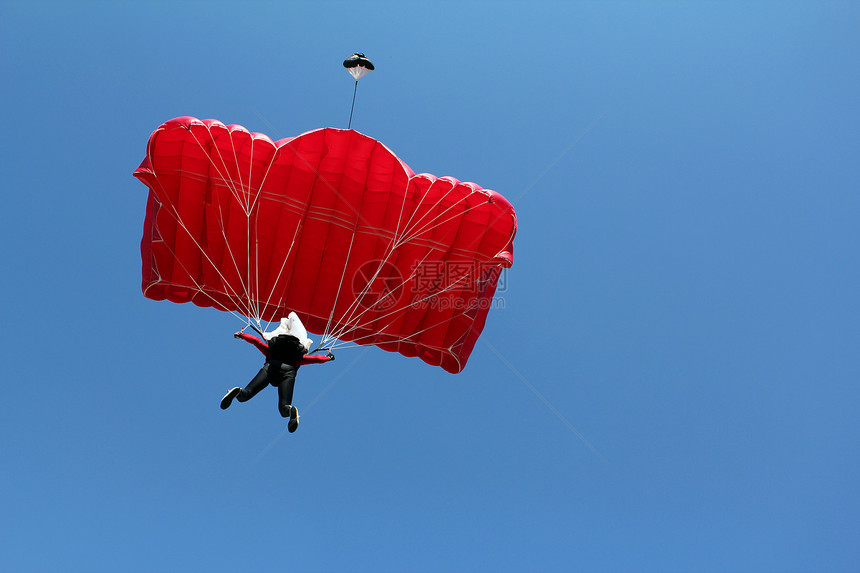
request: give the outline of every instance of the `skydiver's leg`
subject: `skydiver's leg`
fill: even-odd
[[[281,371],[282,378],[279,387],[279,411],[283,417],[289,417],[288,427],[288,431],[292,433],[297,430],[299,422],[298,410],[295,406],[291,405],[296,375],[296,368],[287,364],[283,364]]]
[[[238,395],[236,397],[240,402],[244,402],[252,398],[268,385],[269,371],[270,364],[267,361],[257,374],[245,388],[239,391]]]
[[[291,407],[296,376],[296,368],[288,364],[283,363],[280,370],[281,378],[278,388],[279,402],[279,411],[282,417],[291,417]]]

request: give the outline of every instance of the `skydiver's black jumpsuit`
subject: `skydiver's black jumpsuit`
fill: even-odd
[[[245,388],[240,391],[236,397],[241,402],[245,402],[253,397],[269,384],[278,388],[279,401],[278,405],[280,414],[284,417],[289,417],[295,383],[297,369],[304,359],[304,348],[296,337],[289,335],[280,335],[269,340],[265,351],[266,361],[258,373]],[[266,344],[253,336],[242,334],[241,337],[259,347]]]

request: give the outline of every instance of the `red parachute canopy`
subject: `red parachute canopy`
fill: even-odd
[[[500,194],[451,178],[415,173],[381,143],[356,131],[326,128],[276,142],[240,126],[182,116],[164,123],[150,135],[146,157],[134,175],[150,188],[141,249],[143,293],[150,299],[183,302],[230,311],[257,320],[272,321],[295,310],[309,331],[323,333],[325,338],[368,344],[423,360],[453,373],[462,371],[485,322],[502,268],[511,266],[516,223],[514,208]]]

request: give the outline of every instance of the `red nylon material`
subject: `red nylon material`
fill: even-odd
[[[295,310],[310,332],[332,332],[342,339],[414,356],[453,373],[461,372],[482,330],[502,268],[511,266],[516,219],[512,206],[500,194],[451,178],[415,173],[383,144],[353,130],[323,128],[277,142],[239,126],[182,116],[161,125],[150,137],[147,155],[134,175],[150,188],[141,249],[143,293],[149,298],[235,311],[246,316],[272,321]]]

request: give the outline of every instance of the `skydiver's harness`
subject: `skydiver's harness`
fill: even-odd
[[[301,354],[299,357],[299,359],[306,354],[314,354],[318,352],[325,351],[330,351],[330,347],[320,344],[318,347],[306,353],[302,346]],[[253,324],[249,324],[241,329],[241,332],[244,332],[245,328],[248,327],[252,328],[256,333],[258,333],[263,340],[267,340],[263,332]],[[287,336],[293,339],[298,340],[297,338],[290,335],[280,335],[271,340],[274,340],[283,336]],[[271,341],[269,341],[268,344],[271,349]]]
[[[283,334],[274,337],[266,341],[266,336],[256,327],[251,323],[250,327],[261,336],[268,346],[267,361],[273,361],[285,363],[296,366],[305,354],[305,349],[297,337],[291,335]],[[245,331],[243,326],[242,331]]]
[[[305,354],[305,349],[297,337],[290,335],[283,334],[272,338],[268,342],[268,346],[267,361],[275,361],[285,363],[296,366]]]

